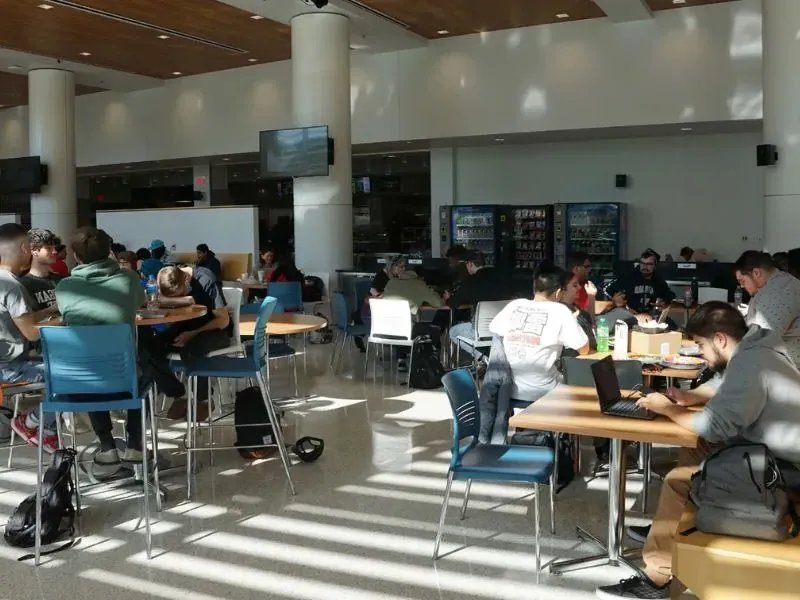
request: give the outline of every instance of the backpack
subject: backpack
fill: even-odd
[[[570,441],[569,436],[562,434],[559,439],[558,456],[558,471],[556,479],[557,487],[556,493],[559,493],[571,483],[575,476],[573,453],[572,445]],[[554,449],[556,436],[551,432],[546,431],[518,429],[512,436],[510,442],[513,445],[536,446]]]
[[[777,460],[764,444],[735,443],[724,447],[708,455],[699,471],[692,476],[690,487],[690,499],[697,507],[694,528],[682,534],[687,535],[696,529],[702,532],[773,541],[784,541],[796,536],[798,532],[798,518],[786,492],[783,474]]]
[[[234,419],[236,435],[235,445],[243,456],[246,451],[276,445],[276,440],[260,389],[256,387],[249,387],[236,393],[234,412]]]
[[[415,338],[409,376],[410,387],[417,389],[437,389],[442,387],[441,380],[445,373],[445,370],[441,363],[438,351],[434,345],[432,339],[427,335],[423,335]]]
[[[324,295],[324,284],[321,278],[314,276],[305,276],[303,281],[302,294],[302,298],[303,302],[320,302]]]
[[[56,542],[65,532],[70,536],[74,535],[75,510],[72,501],[72,495],[75,490],[75,484],[72,478],[76,454],[73,449],[59,449],[53,454],[50,465],[44,473],[42,482],[41,539],[42,546]],[[17,547],[28,548],[35,546],[36,494],[34,493],[23,500],[10,517],[5,528],[4,538],[9,545]],[[67,549],[75,543],[73,539],[59,547],[40,554],[50,554]],[[34,558],[32,553],[17,559],[22,561]]]

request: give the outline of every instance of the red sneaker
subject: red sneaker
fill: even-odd
[[[29,428],[26,423],[26,414],[20,414],[11,421],[11,427],[15,433],[25,441],[29,446],[36,447],[38,444],[38,429],[34,428]],[[43,439],[43,451],[49,454],[53,454],[58,447],[57,435],[51,433],[45,432]]]

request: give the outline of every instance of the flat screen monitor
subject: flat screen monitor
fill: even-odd
[[[40,157],[36,156],[0,160],[0,193],[15,194],[21,194],[40,193],[42,186],[46,184],[46,171],[41,165]]]
[[[270,178],[329,176],[329,142],[327,125],[311,127],[264,131],[260,132],[260,177]]]

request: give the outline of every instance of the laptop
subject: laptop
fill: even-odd
[[[636,405],[636,400],[623,398],[613,360],[611,355],[591,365],[592,374],[594,379],[602,414],[648,420],[654,419],[657,415]]]

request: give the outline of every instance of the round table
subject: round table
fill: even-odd
[[[318,316],[293,313],[272,314],[267,324],[266,331],[268,335],[292,335],[305,333],[319,330],[323,328],[327,325],[327,320]],[[247,314],[240,315],[240,335],[245,336],[254,336],[257,315]]]
[[[167,314],[162,317],[155,317],[139,318],[139,310],[137,313],[136,326],[143,326],[160,325],[176,323],[193,319],[206,315],[207,311],[207,307],[200,305],[187,306],[171,308],[161,308],[157,310],[166,310]]]

